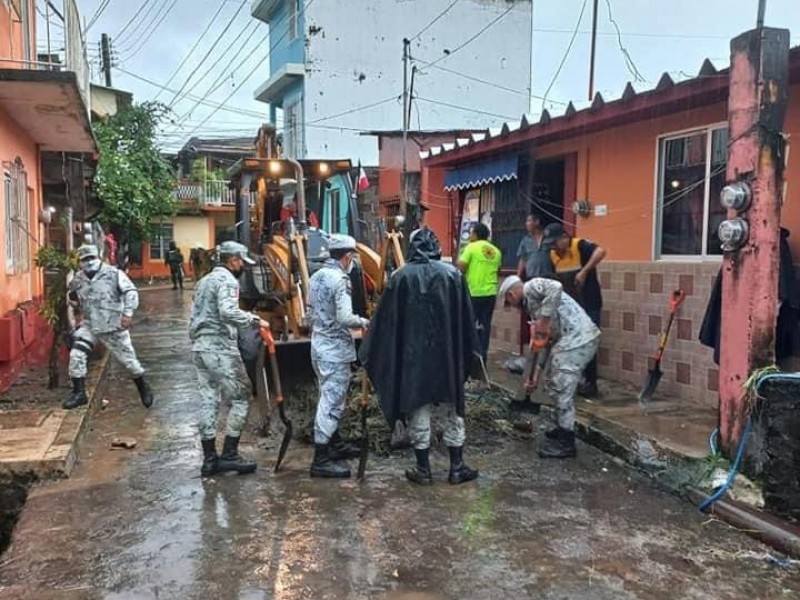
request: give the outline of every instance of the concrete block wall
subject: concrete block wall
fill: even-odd
[[[666,327],[670,294],[675,289],[682,288],[687,295],[673,323],[669,342],[660,367],[664,374],[658,389],[660,395],[699,402],[711,406],[718,405],[718,367],[713,361],[713,350],[701,345],[698,340],[699,331],[714,281],[720,266],[719,262],[689,263],[642,262],[604,262],[599,272],[604,300],[601,326],[603,333],[598,360],[600,376],[605,379],[629,382],[639,387],[643,382],[657,346],[660,332]],[[507,352],[518,352],[519,312],[497,306],[492,327],[492,347]]]

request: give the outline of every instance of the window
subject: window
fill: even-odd
[[[169,243],[174,241],[174,226],[171,224],[161,224],[158,230],[154,236],[150,244],[150,260],[165,260],[169,250]]]
[[[302,100],[298,99],[287,105],[284,110],[284,143],[286,156],[292,158],[302,158],[304,153],[302,148],[303,134],[302,111]]]
[[[288,39],[290,42],[294,40],[298,37],[298,6],[297,4],[298,0],[289,0],[288,7],[288,15],[287,19],[288,23]]]
[[[29,189],[27,185],[27,175],[20,160],[4,165],[3,184],[3,195],[5,206],[6,269],[8,273],[21,273],[30,271],[31,267],[30,240],[30,213],[29,206],[30,200]]]
[[[659,167],[657,256],[695,256],[700,257],[722,255],[717,231],[726,214],[719,201],[719,194],[725,184],[727,159],[728,127],[711,127],[676,136],[664,137],[659,143]]]

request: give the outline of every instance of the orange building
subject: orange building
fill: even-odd
[[[0,3],[0,161],[2,168],[2,189],[0,193],[0,225],[2,229],[0,249],[0,391],[6,389],[26,361],[45,360],[50,339],[49,328],[38,313],[44,294],[44,273],[33,264],[38,247],[46,243],[47,227],[53,216],[43,203],[42,164],[45,156],[57,152],[96,153],[96,147],[82,90],[76,72],[48,70],[36,60],[35,2],[31,0]]]
[[[716,405],[719,373],[710,349],[699,344],[698,335],[713,283],[722,263],[717,227],[726,218],[718,196],[725,182],[728,142],[727,127],[728,71],[718,71],[706,60],[696,78],[675,84],[666,73],[655,89],[637,93],[629,83],[620,99],[606,103],[598,93],[588,109],[577,111],[571,103],[563,116],[555,117],[545,112],[538,122],[523,121],[452,141],[423,153],[422,199],[447,197],[459,217],[469,210],[490,222],[494,241],[504,253],[504,267],[513,269],[526,213],[536,210],[546,221],[563,221],[579,237],[591,239],[609,251],[599,270],[604,299],[602,319],[603,338],[599,358],[601,377],[641,384],[665,323],[670,291],[679,288],[688,294],[673,329],[669,348],[661,367],[665,375],[659,390],[671,395]],[[800,211],[791,200],[800,188],[800,153],[791,152],[785,174],[788,185],[781,223],[792,233],[789,241],[795,259],[800,261]],[[790,102],[783,132],[793,139],[800,135],[800,47],[790,51]],[[497,309],[493,326],[493,347],[518,351],[518,317],[515,311]]]

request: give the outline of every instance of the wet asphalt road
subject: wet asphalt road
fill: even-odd
[[[10,550],[0,560],[0,598],[37,599],[181,599],[298,600],[583,599],[587,600],[680,599],[772,599],[800,597],[800,574],[764,562],[767,548],[720,523],[709,521],[683,501],[660,492],[590,447],[580,446],[578,459],[566,462],[541,462],[530,443],[506,442],[501,450],[483,455],[467,450],[468,461],[482,470],[477,483],[452,487],[445,482],[446,456],[433,457],[439,480],[433,488],[414,488],[402,478],[411,454],[371,462],[365,483],[310,480],[306,474],[312,450],[293,443],[282,474],[273,475],[274,451],[243,445],[263,466],[254,476],[230,476],[207,481],[199,479],[200,448],[195,431],[196,387],[185,327],[191,295],[164,290],[143,292],[134,334],[135,344],[157,394],[156,407],[145,412],[119,365],[112,363],[99,394],[111,404],[93,416],[77,470],[71,479],[35,487],[21,516]],[[134,451],[109,450],[110,440],[122,434],[138,439]]]

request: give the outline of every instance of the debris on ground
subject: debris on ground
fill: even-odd
[[[467,442],[471,447],[490,447],[502,442],[501,438],[532,439],[536,432],[534,427],[528,420],[518,424],[518,416],[508,408],[510,398],[507,393],[490,386],[468,386],[465,394]],[[319,392],[316,382],[306,382],[285,390],[287,414],[295,425],[295,438],[303,443],[313,444],[313,425]],[[381,411],[377,396],[373,394],[367,410],[367,426],[369,433],[370,452],[377,455],[386,456],[392,451],[410,447],[405,426],[399,422],[395,432],[391,431]],[[340,432],[343,438],[352,441],[361,439],[362,433],[360,414],[360,376],[353,376],[345,412],[340,422]],[[434,412],[432,427],[434,434],[433,445],[441,445],[443,427]],[[282,436],[282,427],[276,418],[272,417],[268,430],[274,435]]]
[[[127,437],[115,437],[111,443],[111,449],[131,449],[135,448],[137,444],[137,440],[133,438]]]

